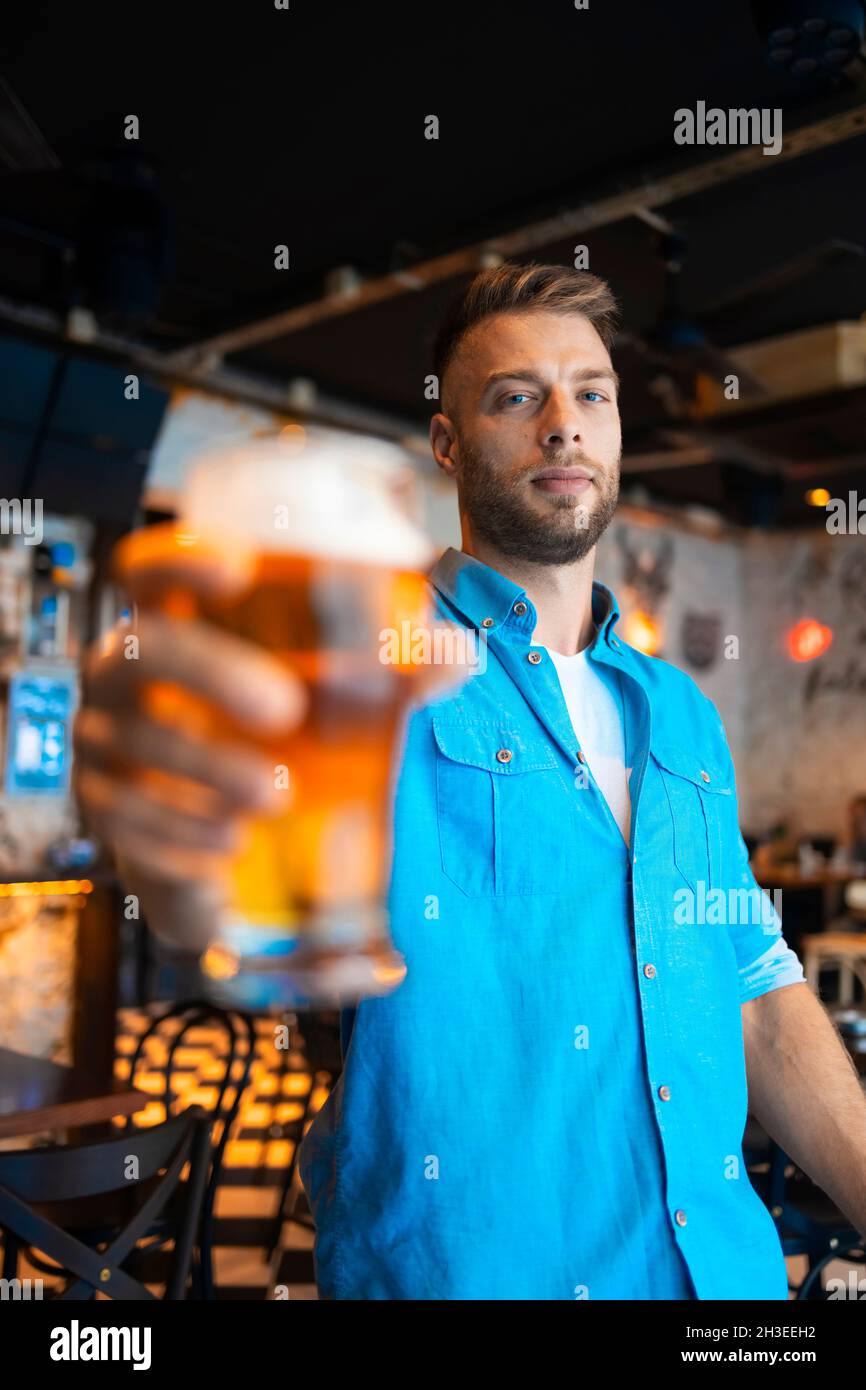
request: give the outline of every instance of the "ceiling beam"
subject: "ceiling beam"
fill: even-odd
[[[424,458],[430,452],[425,428],[415,420],[329,395],[315,388],[308,404],[300,404],[293,397],[291,388],[243,371],[215,364],[206,372],[193,373],[179,368],[164,353],[136,340],[96,326],[86,342],[70,342],[66,323],[60,315],[41,306],[21,304],[0,297],[0,324],[48,339],[52,345],[118,362],[138,369],[163,387],[183,386],[257,406],[294,419],[377,435],[398,442],[409,451]]]
[[[171,353],[168,360],[178,367],[211,369],[226,356],[412,292],[517,255],[529,253],[573,235],[635,215],[651,221],[652,210],[741,177],[758,172],[866,133],[866,103],[788,132],[777,155],[765,157],[762,146],[752,146],[628,188],[407,268],[368,280],[347,291],[326,294],[317,299],[225,331]]]

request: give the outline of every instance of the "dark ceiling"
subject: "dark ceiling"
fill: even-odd
[[[288,10],[236,0],[220,6],[19,3],[6,18],[0,132],[0,321],[39,328],[29,310],[51,310],[61,325],[72,303],[90,304],[100,324],[158,352],[175,351],[322,296],[329,271],[350,265],[363,280],[374,279],[732,152],[677,146],[673,139],[675,109],[696,106],[782,108],[785,135],[866,104],[863,60],[799,75],[768,62],[768,33],[786,18],[863,16],[859,0],[693,2],[538,3],[533,6],[330,4],[293,0]],[[712,462],[640,471],[640,483],[653,496],[711,504],[739,521],[815,521],[802,499],[808,485],[866,489],[866,387],[695,426],[688,409],[697,358],[648,355],[632,339],[659,331],[665,284],[660,231],[638,217],[621,215],[589,231],[536,245],[524,259],[570,262],[576,242],[588,245],[590,268],[609,279],[623,305],[624,332],[613,353],[622,377],[626,455],[669,449],[672,436],[711,446]],[[866,123],[864,132],[791,159],[764,156],[748,174],[655,208],[688,242],[680,276],[679,321],[703,325],[709,346],[719,349],[837,320],[857,320],[866,308]],[[270,386],[305,377],[328,396],[378,410],[408,427],[423,427],[431,409],[423,394],[431,336],[443,305],[468,277],[464,272],[226,355],[226,365]],[[742,287],[803,255],[804,266],[776,291],[726,304]],[[794,56],[828,51],[827,28],[820,37],[801,29]],[[661,373],[675,381],[682,409],[671,409],[651,387]],[[133,113],[141,123],[138,143],[123,140],[123,119]],[[274,269],[274,246],[290,248],[290,270]],[[439,117],[439,140],[424,139],[425,117]],[[126,269],[115,284],[105,270],[118,263]]]

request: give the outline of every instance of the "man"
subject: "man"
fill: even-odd
[[[436,350],[442,409],[431,420],[433,455],[458,486],[463,550],[446,552],[431,574],[439,615],[485,634],[487,667],[457,689],[440,689],[410,716],[396,795],[390,908],[393,939],[408,961],[408,979],[391,997],[365,1000],[343,1016],[344,1072],[302,1144],[301,1173],[317,1222],[316,1271],[321,1296],[344,1299],[785,1299],[787,1274],[772,1219],[750,1184],[741,1149],[747,1106],[862,1231],[866,1229],[866,1105],[853,1067],[772,914],[752,911],[757,894],[738,827],[734,772],[718,714],[685,674],[629,648],[618,634],[615,598],[592,578],[596,544],[616,508],[621,441],[616,378],[609,354],[617,305],[598,277],[554,266],[507,265],[479,274],[443,323]],[[78,726],[79,783],[86,808],[112,842],[156,929],[188,942],[207,939],[207,855],[228,843],[233,815],[263,782],[239,749],[221,757],[128,712],[129,698],[143,680],[170,677],[259,720],[297,718],[297,692],[255,656],[219,635],[161,623],[148,640],[147,670],[110,650],[92,658],[89,703]],[[191,815],[156,803],[116,771],[119,756],[183,775],[211,789],[216,804]],[[146,563],[127,578],[134,593],[165,578],[164,567]],[[205,565],[187,583],[229,582]]]

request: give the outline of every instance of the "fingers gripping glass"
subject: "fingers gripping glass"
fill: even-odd
[[[153,600],[161,606],[194,617],[266,648],[303,682],[308,700],[300,723],[281,735],[259,736],[216,709],[194,711],[200,728],[213,741],[253,743],[273,768],[276,809],[245,822],[241,849],[226,865],[225,909],[202,961],[214,998],[248,1007],[329,1005],[391,991],[405,977],[405,963],[390,941],[386,908],[394,747],[419,668],[410,663],[382,659],[382,633],[428,622],[427,586],[423,568],[430,561],[429,543],[394,503],[371,461],[368,440],[339,446],[314,440],[298,451],[268,440],[211,456],[194,470],[182,502],[179,534],[188,550],[205,543],[233,549],[242,581],[230,594],[176,589]],[[174,691],[178,715],[193,718],[192,703]]]

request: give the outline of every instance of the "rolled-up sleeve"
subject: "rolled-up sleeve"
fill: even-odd
[[[745,891],[729,896],[729,900],[736,902],[740,910],[730,914],[729,929],[736,953],[739,974],[741,1003],[786,985],[805,982],[805,975],[800,960],[784,939],[782,920],[772,898],[759,887],[750,867],[747,848],[737,825],[732,832],[735,836],[736,889]],[[761,911],[753,910],[757,903]]]
[[[783,936],[779,936],[766,952],[749,965],[739,968],[741,1002],[745,1002],[783,986],[805,982],[805,975],[799,958],[787,943]]]
[[[739,977],[741,1003],[787,985],[806,982],[801,961],[784,939],[782,921],[774,899],[762,890],[752,871],[746,845],[740,830],[735,771],[722,721],[713,703],[709,702],[728,758],[731,796],[726,799],[722,852],[724,865],[723,883],[728,899],[728,931],[735,952]]]

